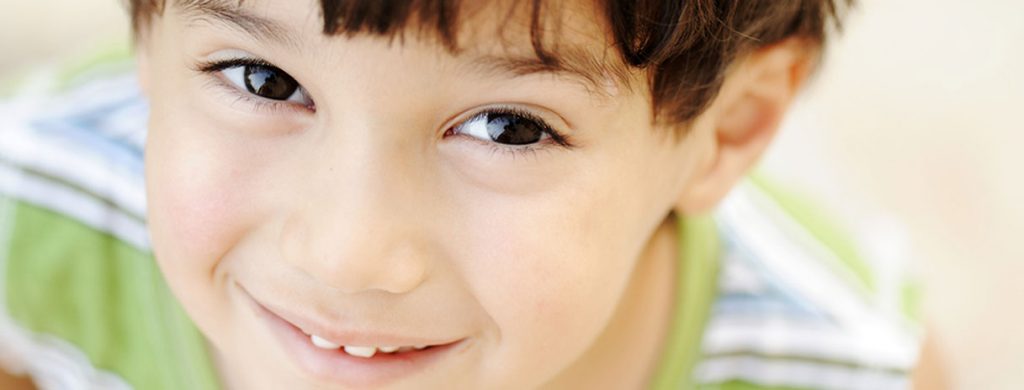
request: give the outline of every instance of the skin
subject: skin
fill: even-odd
[[[253,311],[248,296],[332,326],[441,340],[469,338],[469,347],[428,369],[393,384],[395,388],[638,388],[650,381],[668,331],[677,259],[674,216],[703,213],[712,208],[759,157],[816,58],[814,44],[793,38],[743,57],[730,70],[724,89],[705,113],[688,125],[656,124],[641,72],[626,73],[631,85],[608,79],[598,91],[563,75],[542,74],[522,76],[466,70],[473,55],[533,53],[519,14],[498,30],[500,11],[484,7],[463,22],[459,55],[450,54],[432,40],[409,35],[399,45],[375,36],[323,37],[315,1],[244,1],[243,9],[288,28],[298,44],[290,46],[260,40],[219,23],[191,20],[173,4],[147,26],[139,41],[140,81],[153,106],[145,158],[150,225],[155,255],[174,293],[210,342],[224,382],[235,388],[337,388],[336,384],[298,368]],[[512,150],[466,134],[448,135],[451,126],[494,104],[530,110],[572,141],[571,149],[550,143],[528,151]],[[197,64],[242,55],[264,59],[287,72],[308,91],[317,109],[250,98],[219,75],[196,71]],[[580,6],[562,24],[557,44],[612,59],[608,35],[596,11]]]
[[[29,378],[22,376],[17,376],[7,373],[6,371],[0,370],[0,388],[15,390],[35,389],[33,382]]]

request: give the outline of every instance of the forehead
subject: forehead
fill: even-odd
[[[171,0],[171,13],[184,18],[186,24],[209,23],[235,30],[258,41],[301,48],[328,37],[346,37],[368,34],[390,38],[390,43],[402,45],[408,39],[428,42],[477,70],[518,76],[540,73],[548,73],[581,81],[589,90],[605,97],[616,94],[620,86],[631,86],[635,77],[619,58],[602,14],[592,1],[524,1],[508,0],[459,2],[455,0],[418,1],[408,0]]]

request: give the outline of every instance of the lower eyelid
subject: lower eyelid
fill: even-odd
[[[552,152],[563,148],[552,140],[550,137],[538,143],[527,145],[505,145],[496,143],[492,141],[483,140],[476,137],[464,134],[456,134],[453,136],[461,138],[466,142],[470,142],[479,145],[480,148],[486,148],[488,157],[502,156],[511,158],[514,160],[522,157],[537,158],[541,152]]]
[[[491,155],[500,154],[510,157],[514,160],[521,158],[528,158],[537,159],[541,152],[552,152],[552,145],[541,145],[543,146],[534,145],[514,147],[502,146],[491,144]]]
[[[216,74],[209,74],[208,87],[218,90],[232,100],[230,104],[233,105],[240,102],[250,106],[249,111],[261,113],[267,113],[272,114],[277,113],[281,110],[287,110],[304,111],[305,107],[300,107],[295,104],[283,104],[266,100],[240,89],[234,85],[223,76]]]

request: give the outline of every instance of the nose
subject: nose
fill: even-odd
[[[325,169],[323,174],[309,176],[308,196],[302,196],[301,205],[286,218],[281,231],[282,256],[319,282],[348,294],[376,291],[400,294],[412,291],[425,281],[435,256],[429,236],[429,207],[424,207],[423,200],[430,192],[419,188],[418,180],[409,178],[418,176],[408,168],[379,161],[353,161],[370,158],[353,153],[337,168]]]
[[[413,291],[426,279],[428,266],[421,253],[409,244],[389,245],[383,237],[390,232],[376,232],[368,228],[365,233],[345,238],[330,239],[324,238],[311,242],[302,243],[291,239],[294,243],[286,246],[304,246],[309,249],[300,249],[295,255],[286,255],[297,266],[319,282],[347,294],[356,294],[369,291],[381,291],[394,294],[401,294]]]
[[[388,211],[386,207],[368,205],[364,208],[341,207],[345,212],[324,209],[317,213],[306,213],[288,219],[282,230],[282,252],[285,258],[319,282],[349,294],[375,290],[396,294],[411,292],[426,279],[430,261],[426,245],[421,245],[413,227],[391,225],[391,218],[382,218],[379,213]]]

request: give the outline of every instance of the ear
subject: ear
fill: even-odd
[[[745,57],[741,57],[728,72],[724,83],[716,99],[703,114],[710,117],[698,118],[699,127],[691,130],[714,132],[708,137],[711,157],[704,166],[700,167],[683,197],[676,206],[678,212],[689,214],[705,212],[713,208],[750,169],[759,159],[777,132],[782,119],[819,58],[818,44],[804,39],[790,38],[775,44],[758,49]]]

